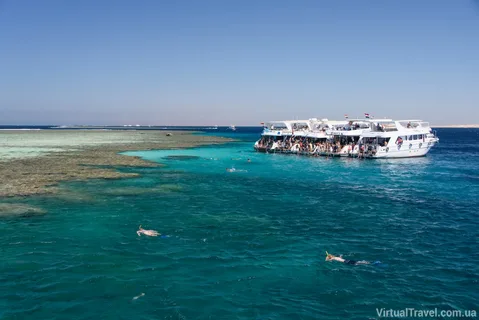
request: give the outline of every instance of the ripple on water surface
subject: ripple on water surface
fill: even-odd
[[[251,152],[251,143],[233,143],[228,145],[185,150],[153,151],[134,153],[150,160],[165,163],[167,167],[139,170],[143,176],[132,179],[64,184],[62,197],[36,197],[23,201],[20,205],[48,210],[48,215],[0,218],[2,259],[0,266],[0,317],[8,319],[90,318],[243,319],[302,319],[377,318],[376,308],[457,309],[477,309],[479,272],[477,214],[479,186],[475,179],[461,179],[462,175],[473,176],[479,167],[476,160],[442,152],[456,135],[447,136],[427,158],[379,161],[362,161],[258,154]],[[324,261],[326,251],[355,260],[383,261],[382,265],[353,266]],[[140,237],[135,233],[139,225],[156,230],[166,237]],[[234,168],[243,172],[227,172],[224,168]]]

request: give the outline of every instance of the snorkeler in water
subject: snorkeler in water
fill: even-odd
[[[227,168],[226,171],[229,172],[248,172],[248,171],[243,169]]]
[[[338,258],[338,256],[333,256],[335,255],[329,254],[326,250],[326,257],[325,261],[336,261],[344,263],[350,265],[372,264],[380,264],[381,262],[379,261],[371,262],[363,260],[357,261],[353,260],[343,259],[341,254]]]
[[[160,235],[157,231],[153,230],[147,230],[143,229],[141,225],[140,224],[139,229],[137,232],[138,236],[142,236],[140,235],[143,234],[148,236],[152,236],[156,237],[156,236]]]

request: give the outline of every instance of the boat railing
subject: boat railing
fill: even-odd
[[[290,130],[286,128],[278,128],[276,129],[272,128],[274,129],[268,128],[264,128],[263,131],[263,133],[276,132],[278,132],[282,134],[283,133],[291,133],[291,130]]]

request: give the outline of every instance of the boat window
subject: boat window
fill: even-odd
[[[292,125],[291,125],[294,130],[305,130],[309,129],[309,128],[308,124],[307,124],[303,122],[298,122],[296,123],[292,123]]]
[[[400,121],[402,122],[399,122],[401,126],[405,127],[406,128],[417,128],[419,125],[419,123],[412,121],[414,122],[407,121],[409,122]]]
[[[408,138],[408,140],[413,140],[413,136],[411,134]]]
[[[426,128],[430,126],[428,122],[421,122],[418,124],[422,127],[425,127]]]
[[[354,123],[350,124],[351,130],[357,130],[361,128],[361,124],[360,123],[352,122]]]
[[[416,135],[414,135],[413,139],[416,140],[418,139],[418,136]]]
[[[269,129],[272,130],[282,130],[287,129],[287,126],[285,124],[277,123],[271,123],[273,124],[268,124]]]
[[[389,142],[390,138],[388,137],[386,138],[378,138],[378,145],[382,146],[386,146]]]
[[[376,126],[375,124],[373,127],[373,131],[374,130],[382,132],[386,132],[397,131],[396,123],[387,121],[388,122],[378,122]]]

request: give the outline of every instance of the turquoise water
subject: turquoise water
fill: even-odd
[[[20,202],[47,210],[47,214],[29,217],[1,218],[0,319],[342,319],[347,318],[378,319],[376,308],[393,308],[479,310],[479,261],[478,230],[479,159],[478,130],[443,130],[437,133],[442,141],[427,157],[415,159],[383,160],[333,159],[261,154],[252,152],[252,142],[258,135],[232,134],[245,141],[225,145],[184,150],[153,151],[128,153],[165,164],[162,168],[117,169],[141,173],[141,177],[133,179],[63,184],[64,193],[54,197],[37,197],[26,199],[7,199],[2,202]],[[379,261],[384,264],[356,266],[324,261],[326,251],[349,259]],[[136,231],[140,224],[146,229],[154,229],[169,237],[138,237]],[[237,172],[226,172],[234,166]]]

